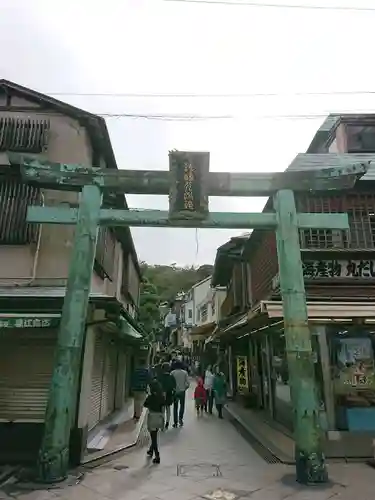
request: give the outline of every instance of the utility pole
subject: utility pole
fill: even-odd
[[[276,239],[279,268],[280,285],[283,302],[283,308],[285,339],[294,416],[296,477],[299,482],[305,484],[326,482],[328,478],[322,446],[322,436],[319,420],[319,413],[310,330],[308,323],[308,317],[299,238],[298,219],[293,191],[289,190],[279,190],[274,197],[274,207],[277,217]]]

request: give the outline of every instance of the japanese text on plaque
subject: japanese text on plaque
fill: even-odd
[[[184,210],[189,210],[191,211],[195,209],[194,204],[193,184],[195,177],[193,166],[189,163],[184,165]]]

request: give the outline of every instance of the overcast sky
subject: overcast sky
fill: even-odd
[[[226,118],[181,121],[118,117],[109,117],[107,121],[119,168],[140,169],[167,169],[169,149],[211,151],[211,171],[283,171],[298,152],[304,152],[328,112],[375,111],[375,95],[357,93],[363,91],[375,91],[375,73],[372,62],[373,31],[375,20],[375,11],[301,9],[189,3],[158,0],[107,0],[103,2],[63,0],[0,0],[1,76],[45,93],[196,94],[259,94],[248,97],[197,97],[191,98],[67,96],[55,96],[79,107],[101,114],[118,114],[230,116]],[[153,263],[203,264],[213,262],[217,247],[241,231],[134,228],[132,232],[140,259]],[[261,211],[265,199],[242,199],[213,198],[210,204],[211,211]],[[149,197],[128,196],[129,206],[167,209],[167,197]],[[320,5],[368,7],[375,9],[374,0],[320,0]],[[319,5],[319,0],[272,0],[273,4]],[[310,95],[315,92],[330,95]]]

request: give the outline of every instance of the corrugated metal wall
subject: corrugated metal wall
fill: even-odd
[[[57,339],[57,330],[31,329],[33,331],[25,330],[2,330],[0,336],[0,421],[44,422],[44,419],[49,389],[53,371],[54,355]]]

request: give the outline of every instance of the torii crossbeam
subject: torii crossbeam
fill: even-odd
[[[69,441],[73,412],[76,407],[78,375],[96,244],[98,226],[195,227],[245,229],[255,228],[274,229],[276,233],[279,270],[292,398],[295,414],[296,468],[297,480],[305,484],[325,482],[327,477],[319,424],[319,412],[309,329],[298,230],[308,228],[345,230],[349,228],[347,214],[319,214],[297,213],[293,192],[338,190],[351,188],[375,159],[375,155],[298,155],[295,161],[301,165],[300,171],[289,171],[282,173],[209,173],[209,153],[170,152],[170,171],[110,171],[103,169],[43,162],[36,158],[9,155],[10,165],[19,166],[24,181],[48,188],[82,192],[78,208],[29,206],[27,220],[34,223],[69,224],[76,225],[75,238],[62,314],[54,372],[46,412],[45,431],[39,456],[39,479],[48,483],[56,482],[66,477],[69,464]],[[101,209],[102,193],[170,194],[170,211]],[[208,196],[273,196],[275,213],[208,213]],[[301,170],[307,165],[313,165],[313,170]]]

